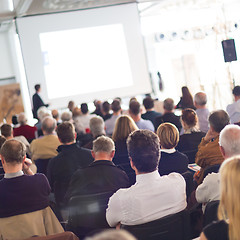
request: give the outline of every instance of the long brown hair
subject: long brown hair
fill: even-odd
[[[182,101],[183,105],[190,107],[190,106],[194,106],[193,102],[193,98],[189,90],[185,85],[183,88],[182,86]]]

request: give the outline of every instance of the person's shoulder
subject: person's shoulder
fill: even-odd
[[[178,173],[174,172],[171,173],[167,175],[162,176],[165,177],[163,178],[170,180],[168,181],[173,181],[184,182],[185,184],[185,181],[182,175]]]
[[[176,156],[180,157],[182,159],[188,159],[188,156],[187,158],[186,154],[183,153],[178,151],[177,149],[175,153],[176,155]]]

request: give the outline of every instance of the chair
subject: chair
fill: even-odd
[[[195,163],[195,158],[196,154],[198,151],[198,149],[194,149],[196,150],[182,151],[180,152],[184,153],[186,156],[187,154],[187,156],[189,160],[189,164],[194,163]]]
[[[76,196],[72,197],[69,201],[68,208],[69,212],[68,223],[66,229],[73,232],[81,239],[91,232],[96,231],[107,228],[110,228],[106,220],[106,211],[109,199],[112,196],[113,192],[104,192],[106,193],[101,193],[86,195]]]
[[[37,173],[42,173],[46,175],[47,175],[47,168],[49,161],[51,158],[49,159],[39,159],[35,160],[35,164],[37,168]]]
[[[175,239],[182,240],[190,240],[190,228],[189,215],[186,209],[178,213],[174,214],[172,214],[154,221],[138,225],[131,226],[127,225],[122,225],[121,228],[126,230],[133,234],[138,240],[177,240]]]
[[[193,176],[193,174],[189,171],[187,171],[181,174],[184,178],[186,183],[186,195],[187,199],[188,199],[194,189]]]
[[[207,203],[203,217],[203,227],[204,227],[209,224],[213,221],[217,221],[218,220],[217,215],[217,214],[219,203],[221,201],[217,200],[215,201],[211,201]]]

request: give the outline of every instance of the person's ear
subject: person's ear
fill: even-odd
[[[226,157],[224,148],[221,146],[219,146],[220,151],[223,157],[225,158]]]
[[[135,170],[136,168],[133,162],[131,157],[129,157],[130,163],[132,169]]]
[[[91,150],[92,157],[95,159],[95,155],[94,151]]]
[[[113,158],[115,154],[115,150],[112,151],[110,156],[112,157],[110,158]]]

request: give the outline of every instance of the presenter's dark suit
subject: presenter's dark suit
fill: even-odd
[[[48,104],[44,104],[43,100],[41,98],[38,93],[35,93],[32,98],[33,106],[33,114],[34,118],[37,118],[37,111],[40,107],[44,106],[48,107],[49,106]]]

